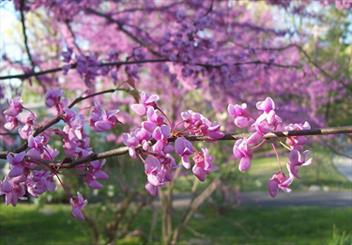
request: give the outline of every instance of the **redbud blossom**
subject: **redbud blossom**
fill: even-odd
[[[194,112],[190,110],[184,112],[180,113],[184,123],[184,128],[186,129],[188,133],[195,135],[203,136],[207,136],[213,139],[217,139],[222,138],[224,134],[220,131],[220,126],[217,122],[212,122],[202,115],[202,114]]]
[[[118,114],[119,110],[115,110],[106,112],[99,104],[96,104],[93,108],[93,109],[90,116],[90,125],[95,131],[100,132],[110,130],[115,127],[115,126],[118,121],[117,116],[117,112]]]
[[[248,171],[251,165],[252,153],[249,146],[248,145],[247,139],[240,139],[236,141],[233,148],[233,155],[238,159],[240,159],[239,168],[240,172],[244,172]]]
[[[147,111],[147,107],[149,107],[150,106],[155,108],[156,107],[156,103],[159,99],[159,96],[155,95],[149,95],[143,92],[141,92],[140,95],[140,103],[131,105],[131,109],[136,113],[141,116],[145,115]]]
[[[72,213],[73,217],[78,218],[76,219],[84,220],[85,218],[82,210],[87,204],[88,203],[78,191],[77,193],[77,197],[72,197],[70,200],[70,201],[72,208]]]
[[[299,178],[299,174],[298,171],[301,166],[307,166],[311,164],[312,160],[309,156],[310,152],[307,150],[302,153],[299,151],[295,149],[289,153],[288,169],[289,171],[294,177]]]
[[[192,169],[193,174],[201,181],[204,181],[206,176],[216,169],[213,163],[213,157],[209,155],[208,150],[207,148],[202,148],[202,152],[197,152],[193,157],[193,159],[195,163]]]
[[[175,142],[175,150],[178,155],[181,156],[182,161],[183,165],[186,169],[189,169],[191,166],[189,161],[189,157],[193,154],[193,148],[192,143],[185,138],[183,137],[178,137]]]
[[[23,198],[26,192],[26,188],[25,183],[21,182],[17,182],[15,178],[10,180],[7,176],[3,181],[0,181],[0,195],[5,195],[5,204],[7,205],[12,204],[10,205],[16,206],[18,200]]]
[[[270,195],[270,196],[274,197],[277,195],[279,190],[285,191],[286,192],[290,192],[291,190],[289,187],[291,184],[293,180],[293,176],[287,177],[285,175],[282,171],[279,171],[272,176],[268,183],[268,191]]]
[[[55,107],[57,114],[62,114],[66,105],[66,101],[63,98],[63,94],[64,96],[63,90],[56,88],[52,89],[50,89],[46,94],[45,99],[45,103],[48,108]]]
[[[248,104],[244,103],[240,105],[237,104],[233,105],[234,104],[229,104],[227,110],[229,115],[234,118],[234,123],[237,127],[241,128],[245,128],[249,126],[253,120],[247,111],[247,105]]]

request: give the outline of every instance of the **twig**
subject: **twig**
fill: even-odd
[[[55,67],[57,68],[53,68],[36,72],[26,73],[11,75],[4,76],[0,76],[0,80],[13,79],[15,78],[20,79],[26,79],[34,76],[38,76],[63,71],[65,67]],[[169,60],[167,59],[145,59],[147,60],[129,61],[123,61],[103,62],[98,65],[98,66],[102,67],[111,66],[117,66],[134,64],[153,63],[159,63],[166,62]],[[69,69],[76,69],[77,67],[77,63],[74,63],[70,65]]]
[[[194,199],[191,203],[182,220],[178,227],[174,230],[173,234],[172,239],[169,244],[175,245],[179,237],[180,233],[181,230],[186,227],[186,226],[190,220],[193,215],[199,207],[216,189],[220,183],[219,179],[216,179],[211,182],[209,186]]]
[[[24,37],[24,44],[27,55],[29,60],[32,67],[32,71],[34,72],[35,66],[35,64],[32,57],[28,43],[28,38],[26,30],[25,18],[24,13],[25,0],[21,0],[20,3],[20,11],[21,21],[22,29],[22,33]]]

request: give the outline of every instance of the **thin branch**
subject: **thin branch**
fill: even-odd
[[[73,44],[76,48],[81,55],[83,53],[76,40],[77,39],[75,34],[73,30],[69,21],[65,21],[66,26],[71,35],[71,36],[73,40]]]
[[[78,103],[89,98],[90,98],[104,94],[111,93],[113,93],[117,91],[123,91],[128,93],[132,92],[132,90],[124,88],[116,88],[112,89],[101,91],[84,96],[81,96],[77,98],[73,101],[71,103],[68,107],[71,108]]]
[[[175,230],[174,230],[171,241],[167,244],[170,244],[175,245],[179,237],[181,230],[185,228],[195,212],[196,212],[199,207],[206,199],[210,197],[212,193],[216,190],[220,183],[219,179],[214,179],[204,191],[200,193],[197,197],[193,199],[181,222]]]
[[[36,72],[26,73],[11,75],[4,76],[0,76],[0,80],[13,79],[15,78],[20,79],[26,79],[34,76],[38,76],[52,73],[56,73],[62,71],[67,68],[63,67],[61,67],[53,68]],[[153,63],[160,63],[170,61],[167,59],[145,59],[147,60],[129,61],[119,61],[107,62],[105,63],[103,62],[99,64],[100,67],[113,66],[117,66],[134,64]],[[76,69],[77,67],[77,63],[74,63],[70,65],[69,69]]]
[[[100,17],[104,18],[111,23],[113,23],[117,25],[118,29],[122,32],[132,40],[142,46],[146,48],[153,54],[156,56],[161,57],[163,57],[160,53],[156,51],[151,47],[144,42],[140,38],[136,36],[131,32],[127,29],[125,28],[124,24],[110,16],[90,8],[89,8],[85,11],[89,14],[93,14]]]
[[[337,80],[342,86],[350,91],[352,91],[352,88],[348,86],[350,85],[344,83],[343,81],[339,80],[336,78],[331,74],[324,69],[315,61],[313,59],[302,47],[298,45],[294,45],[306,58],[308,61],[310,63],[316,68],[320,71],[320,73],[331,80]]]
[[[331,151],[337,155],[342,156],[347,158],[352,159],[352,155],[346,153],[340,150],[336,149],[336,146],[332,145],[328,143],[324,143],[324,147],[325,146],[331,150]]]
[[[27,55],[29,60],[32,67],[32,71],[34,72],[35,66],[35,64],[32,57],[28,43],[28,38],[26,28],[24,12],[25,0],[21,0],[20,3],[20,11],[21,21],[22,29],[22,33],[24,37],[24,44]]]
[[[216,65],[208,63],[196,63],[195,65],[201,66],[207,68],[220,68],[224,66],[234,66],[255,65],[260,65],[271,66],[279,68],[290,69],[290,68],[297,69],[303,68],[301,65],[288,65],[271,62],[264,61],[260,60],[254,60],[252,61],[248,61],[238,62],[230,64],[222,64]],[[154,63],[159,63],[170,62],[183,64],[183,62],[177,61],[172,61],[166,58],[162,58],[158,59],[150,59],[134,61],[122,61],[104,62],[99,64],[100,67],[113,66],[129,65],[133,64]],[[4,76],[0,76],[0,80],[13,79],[17,78],[18,79],[26,79],[34,76],[38,76],[52,73],[56,73],[64,70],[64,67],[59,67],[37,72],[26,73],[11,75]],[[69,69],[77,69],[77,62],[70,65]]]

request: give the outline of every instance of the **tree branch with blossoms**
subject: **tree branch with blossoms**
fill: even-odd
[[[191,169],[196,178],[200,181],[204,181],[209,174],[216,170],[215,161],[206,147],[199,150],[194,146],[192,142],[202,141],[212,143],[225,140],[234,140],[233,156],[239,160],[239,171],[244,172],[249,171],[254,151],[267,142],[272,145],[273,151],[277,154],[279,171],[273,174],[268,183],[269,194],[273,197],[277,196],[279,190],[290,191],[289,187],[294,180],[299,178],[299,169],[310,164],[309,151],[303,149],[307,142],[306,136],[313,135],[345,134],[352,133],[352,126],[342,127],[312,129],[308,122],[301,124],[285,124],[276,112],[276,106],[273,100],[269,97],[257,103],[256,107],[260,114],[255,116],[248,110],[246,104],[237,105],[229,104],[227,110],[230,117],[238,128],[250,130],[247,134],[227,134],[221,131],[219,123],[211,121],[199,113],[189,110],[181,113],[181,121],[171,121],[158,104],[159,99],[158,95],[149,95],[143,92],[138,95],[136,89],[116,88],[80,96],[70,103],[65,99],[63,91],[58,89],[49,90],[45,97],[45,103],[48,108],[54,108],[57,116],[39,128],[35,129],[36,115],[22,104],[21,98],[16,98],[10,101],[8,110],[3,111],[7,121],[5,128],[10,131],[17,129],[20,137],[27,142],[13,151],[0,153],[0,158],[8,160],[10,167],[10,171],[0,183],[0,194],[5,195],[5,203],[14,205],[27,193],[36,198],[45,192],[55,191],[56,186],[53,179],[64,173],[63,170],[77,171],[84,179],[86,184],[92,189],[99,189],[104,186],[98,181],[107,179],[108,175],[103,169],[103,160],[110,157],[128,154],[133,158],[139,158],[144,165],[147,182],[145,188],[152,195],[156,195],[161,187],[170,182],[174,177],[175,170],[181,168],[187,170]],[[127,145],[99,153],[95,153],[89,144],[89,137],[84,128],[85,123],[80,112],[72,109],[75,105],[84,100],[111,93],[117,91],[125,91],[136,99],[137,103],[130,105],[131,109],[144,120],[140,126],[127,133],[122,134],[123,143]],[[97,132],[103,132],[111,130],[119,124],[118,116],[119,110],[106,111],[96,102],[91,110],[89,121],[91,129]],[[82,208],[88,203],[79,192],[76,197],[69,193],[71,201],[73,216],[79,219],[84,219]],[[277,151],[272,139],[276,140],[289,151],[287,167],[287,174],[282,168]],[[54,149],[48,144],[53,134],[61,138],[66,159],[57,160],[59,149]],[[60,121],[64,122],[63,128],[50,128]],[[180,157],[182,165],[178,165],[174,156]],[[285,142],[281,142],[280,138],[286,138]]]
[[[0,80],[15,79],[21,79],[21,80],[39,76],[49,74],[60,72],[66,72],[71,69],[76,69],[78,64],[77,63],[74,63],[63,66],[49,69],[36,72],[30,72],[12,75],[0,76]],[[151,59],[133,61],[122,61],[102,62],[98,63],[98,67],[110,67],[137,64],[154,63],[158,63],[173,62],[178,63],[177,61],[173,61],[166,58],[157,58]],[[303,68],[299,65],[288,65],[258,60],[249,60],[251,61],[237,62],[230,65],[235,66],[257,65],[272,66],[285,69],[291,68],[296,69]],[[202,66],[206,68],[217,68],[217,69],[226,64],[221,64],[199,63],[195,65]]]

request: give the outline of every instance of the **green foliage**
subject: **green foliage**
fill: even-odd
[[[334,227],[332,237],[328,244],[329,245],[351,245],[352,243],[352,234],[345,232],[347,231],[340,232],[337,230],[335,226]]]

